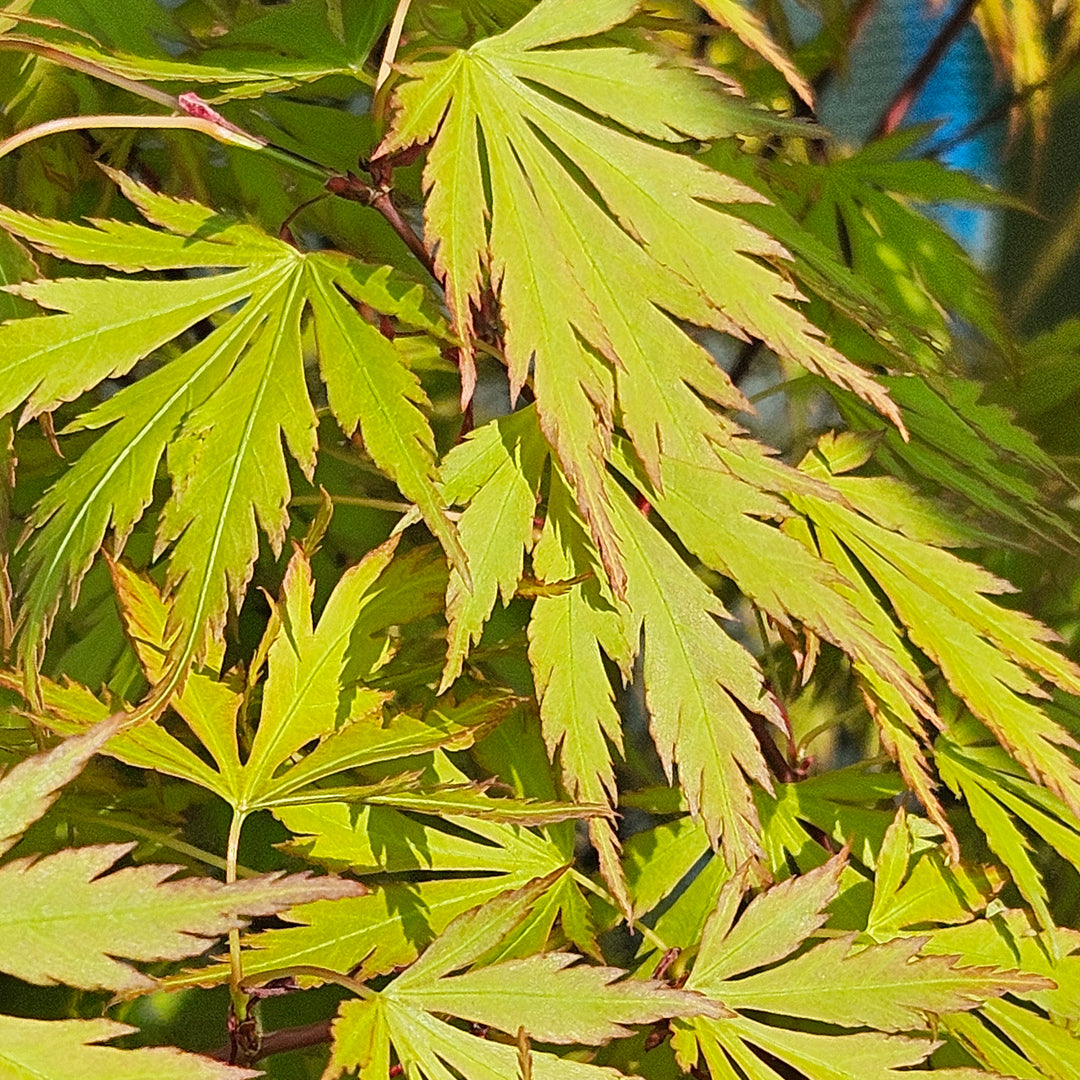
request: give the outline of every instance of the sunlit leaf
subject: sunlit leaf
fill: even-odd
[[[135,845],[106,845],[65,850],[35,861],[31,858],[13,861],[0,868],[0,891],[4,898],[4,945],[0,959],[0,968],[27,981],[47,984],[58,982],[89,989],[146,990],[154,985],[150,978],[112,956],[136,960],[175,960],[203,953],[212,940],[243,924],[240,915],[272,914],[315,899],[355,896],[364,890],[359,883],[337,878],[312,878],[305,875],[253,877],[227,885],[201,877],[168,882],[179,868],[170,865],[131,867],[106,872]]]
[[[151,1075],[159,1080],[246,1080],[262,1075],[259,1071],[240,1068],[172,1048],[144,1047],[134,1050],[124,1050],[99,1044],[133,1032],[135,1028],[107,1019],[45,1021],[0,1015],[0,1075],[16,1080],[33,1077],[39,1080],[63,1080],[75,1074],[88,1080],[142,1080]]]

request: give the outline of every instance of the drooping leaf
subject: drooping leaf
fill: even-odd
[[[952,790],[963,797],[973,818],[986,837],[988,845],[1008,870],[1014,882],[1044,928],[1050,932],[1055,924],[1048,906],[1048,894],[1042,873],[1033,860],[1030,841],[1023,826],[1028,828],[1075,866],[1080,865],[1080,832],[1074,812],[1058,796],[1034,784],[1001,747],[984,744],[990,740],[985,729],[968,718],[968,722],[953,725],[952,738],[940,735],[935,743],[935,755],[943,779]]]
[[[906,530],[884,528],[874,520],[872,508],[861,514],[861,488],[873,482],[848,478],[843,489],[848,506],[800,495],[792,499],[812,519],[823,553],[833,536],[885,593],[913,643],[936,662],[953,690],[1023,767],[1072,807],[1080,806],[1080,773],[1068,752],[1077,745],[1071,734],[1035,703],[1046,694],[1037,680],[1044,679],[1073,693],[1080,691],[1080,672],[1070,660],[1050,647],[1055,632],[1023,613],[995,604],[988,596],[1010,591],[1012,587],[976,564],[965,561],[941,547],[905,535]],[[807,460],[803,466],[821,469]]]
[[[478,641],[483,627],[493,608],[497,593],[507,605],[516,591],[523,572],[523,553],[531,548],[538,489],[548,450],[529,407],[484,426],[448,454],[443,466],[443,492],[448,503],[468,504],[457,525],[462,544],[470,554],[471,590],[456,571],[452,572],[447,595],[446,610],[449,626],[447,663],[442,682],[443,690],[457,677],[470,647]]]
[[[903,410],[911,439],[906,443],[895,437],[871,412],[849,396],[837,398],[842,413],[854,428],[882,431],[876,456],[892,473],[937,485],[1015,529],[1033,529],[1054,543],[1073,542],[1070,527],[1056,507],[1046,504],[1040,484],[1061,481],[1060,469],[1002,406],[979,400],[982,390],[976,382],[952,376],[944,381],[890,375],[882,379]]]
[[[628,577],[627,597],[634,616],[629,635],[633,642],[643,631],[645,696],[653,738],[669,776],[675,764],[692,813],[700,815],[714,844],[720,844],[729,863],[736,866],[760,850],[757,817],[747,780],[754,779],[767,789],[772,786],[758,744],[742,708],[758,713],[782,727],[783,721],[752,656],[717,623],[728,615],[716,596],[693,573],[613,480],[607,484],[627,565]]]
[[[1017,203],[933,161],[904,160],[922,132],[906,130],[878,140],[845,159],[834,159],[826,166],[801,164],[780,170],[807,212],[798,216],[834,250],[846,252],[856,273],[883,293],[891,305],[944,345],[954,335],[949,316],[965,320],[996,346],[1009,349],[1009,337],[1000,303],[959,243],[921,212],[911,201],[969,201]]]
[[[621,46],[575,44],[575,39],[600,34],[631,17],[634,0],[608,0],[583,12],[567,0],[545,0],[509,30],[441,60],[408,66],[412,79],[397,91],[398,117],[380,152],[387,155],[434,138],[425,173],[427,228],[460,338],[468,343],[473,329],[472,307],[480,308],[485,270],[501,302],[513,397],[532,369],[540,424],[570,482],[617,594],[623,592],[624,568],[604,490],[602,465],[613,423],[616,387],[624,421],[638,453],[658,482],[658,448],[694,444],[715,426],[697,395],[727,407],[741,399],[704,351],[676,328],[671,316],[739,335],[757,334],[783,355],[849,386],[899,423],[899,416],[873,379],[837,354],[789,303],[800,295],[771,264],[784,260],[785,250],[762,233],[717,208],[726,203],[761,200],[754,191],[672,149],[630,136],[609,121],[663,144],[757,129],[768,121],[694,74]],[[490,186],[490,240],[485,227],[485,175]]]
[[[617,791],[610,749],[623,752],[621,722],[604,662],[605,655],[617,664],[627,679],[635,647],[626,615],[605,588],[584,526],[573,507],[572,496],[559,476],[553,472],[544,527],[534,553],[534,570],[544,581],[580,581],[553,595],[535,599],[529,625],[529,655],[539,700],[544,739],[552,759],[558,761],[564,786],[574,799],[614,803]],[[610,823],[598,818],[589,824],[590,836],[597,849],[603,877],[618,898],[627,906],[617,840]]]

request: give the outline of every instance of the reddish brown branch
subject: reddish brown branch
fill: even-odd
[[[331,1041],[331,1020],[327,1019],[306,1025],[272,1031],[262,1034],[258,1046],[250,1056],[250,1064],[272,1055],[322,1044]],[[207,1055],[215,1060],[228,1061],[233,1051],[232,1041]]]
[[[434,279],[438,282],[433,259],[419,236],[401,213],[394,201],[389,186],[371,186],[353,174],[332,176],[326,183],[326,189],[333,194],[372,207],[384,217],[401,239]]]

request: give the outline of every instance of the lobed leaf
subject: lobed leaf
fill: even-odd
[[[692,446],[716,426],[695,395],[728,407],[742,401],[702,348],[677,329],[672,317],[742,336],[754,333],[782,354],[855,390],[898,423],[900,418],[879,385],[832,349],[790,303],[801,296],[772,265],[787,257],[783,248],[760,231],[721,210],[724,204],[762,199],[751,189],[662,144],[693,137],[706,139],[759,128],[764,120],[686,69],[666,66],[649,54],[607,44],[574,44],[574,38],[601,33],[630,17],[637,5],[629,0],[610,0],[582,14],[567,0],[545,0],[509,30],[441,60],[412,65],[397,95],[398,114],[379,152],[386,155],[434,138],[425,170],[427,231],[459,335],[468,348],[487,270],[502,309],[513,398],[532,369],[539,423],[572,487],[616,593],[624,592],[624,567],[602,479],[617,395],[632,441],[657,483],[659,447]],[[485,227],[485,175],[490,186],[490,238]]]
[[[111,525],[119,548],[152,501],[154,481],[165,447],[173,492],[159,519],[157,552],[171,548],[167,582],[174,595],[169,632],[171,680],[221,631],[229,599],[237,605],[245,590],[257,549],[257,522],[276,551],[284,540],[290,491],[281,438],[309,479],[316,459],[315,418],[305,383],[300,335],[302,316],[311,307],[332,409],[349,435],[358,426],[372,456],[418,505],[467,579],[463,553],[437,492],[433,437],[422,409],[426,403],[402,351],[362,318],[355,303],[439,334],[439,319],[425,310],[422,290],[386,269],[365,266],[334,253],[301,254],[290,245],[193,203],[171,199],[115,173],[114,177],[145,217],[166,231],[128,224],[73,225],[0,210],[0,225],[67,259],[117,266],[122,271],[239,268],[176,281],[81,278],[20,286],[26,297],[64,314],[20,320],[0,329],[5,353],[3,412],[27,398],[23,416],[33,416],[131,369],[134,364],[208,317],[217,321],[208,336],[79,418],[68,430],[107,429],[40,502],[30,520],[37,533],[22,575],[27,616],[20,655],[36,668],[43,638],[64,589],[74,593]]]

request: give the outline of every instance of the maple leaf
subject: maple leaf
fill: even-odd
[[[1016,1000],[990,999],[977,1014],[955,1014],[944,1019],[944,1025],[985,1068],[1003,1074],[1029,1074],[1056,1078],[1070,1077],[1080,1062],[1076,1040],[1067,1025],[1075,997],[1078,935],[1075,930],[1057,927],[1040,932],[1037,920],[1026,910],[1004,909],[991,919],[985,919],[962,926],[940,928],[933,932],[923,951],[938,954],[959,955],[964,963],[1005,967],[1017,964],[1044,977],[1047,987],[1015,994]]]
[[[822,500],[811,494],[792,496],[792,501],[813,522],[819,551],[845,551],[852,581],[857,579],[856,562],[882,590],[907,630],[909,640],[937,663],[951,688],[1003,746],[1033,777],[1041,781],[1075,811],[1080,804],[1080,772],[1068,752],[1078,747],[1073,735],[1036,703],[1045,693],[1039,681],[1043,679],[1072,693],[1080,693],[1080,667],[1050,647],[1057,634],[1024,613],[995,604],[989,597],[1011,591],[1013,587],[980,566],[963,560],[940,545],[941,538],[925,531],[933,517],[924,513],[926,505],[911,497],[909,510],[893,497],[891,529],[875,520],[883,500],[876,496],[878,482],[871,478],[841,477],[832,479],[847,504]],[[803,467],[814,475],[828,475],[827,456],[804,459]],[[897,699],[883,679],[871,683],[888,703]],[[901,726],[919,732],[919,724],[909,713]],[[866,612],[878,606],[874,601],[859,606]],[[904,649],[895,638],[893,649]]]
[[[4,945],[0,950],[0,969],[27,981],[48,984],[58,982],[83,988],[138,992],[153,988],[155,981],[112,956],[138,960],[175,960],[203,953],[212,940],[244,924],[241,915],[274,914],[313,900],[355,896],[365,890],[360,883],[338,878],[269,875],[226,884],[202,877],[167,882],[181,867],[166,865],[130,867],[105,873],[111,865],[134,848],[134,843],[65,849],[42,859],[17,859],[0,867],[0,894],[4,899]]]
[[[853,950],[854,934],[831,937],[805,947],[826,920],[825,907],[835,897],[846,858],[842,853],[815,871],[788,880],[758,896],[738,915],[745,877],[738,873],[725,884],[701,935],[698,957],[685,986],[722,1001],[737,1013],[736,1017],[678,1021],[674,1044],[683,1065],[694,1065],[702,1053],[715,1075],[730,1075],[732,1062],[740,1064],[756,1059],[755,1048],[778,1058],[810,1080],[837,1080],[841,1077],[893,1080],[908,1074],[897,1070],[920,1063],[936,1045],[932,1041],[899,1037],[891,1033],[923,1028],[926,1016],[968,1011],[1002,994],[1046,989],[1051,983],[1039,975],[987,967],[957,967],[956,957],[918,955],[926,938],[901,938]],[[834,1034],[806,1031],[765,1020],[761,1016],[781,1016],[825,1023],[842,1030]]]
[[[437,61],[406,65],[411,80],[397,90],[398,114],[379,152],[386,155],[433,139],[425,170],[427,234],[464,351],[464,396],[471,395],[469,346],[486,270],[501,303],[512,399],[531,371],[540,425],[574,491],[617,595],[624,592],[625,571],[602,475],[617,406],[644,465],[659,484],[659,447],[694,446],[716,426],[702,400],[738,407],[743,401],[706,351],[676,327],[672,316],[743,337],[755,334],[781,354],[852,389],[899,423],[899,415],[880,386],[829,346],[791,303],[801,296],[775,266],[787,257],[784,249],[764,233],[722,210],[724,204],[763,199],[757,192],[670,147],[689,138],[712,139],[768,127],[768,119],[692,72],[621,45],[573,40],[601,34],[632,17],[638,0],[607,0],[584,9],[570,0],[544,0],[509,30]]]
[[[456,571],[452,571],[446,599],[446,614],[450,627],[446,662],[440,690],[445,690],[459,674],[470,646],[477,642],[498,594],[506,605],[515,595],[523,572],[523,553],[532,547],[533,524],[541,476],[549,452],[537,426],[533,408],[527,407],[478,429],[448,454],[442,468],[444,496],[449,504],[467,504],[458,522],[459,537],[470,555],[471,589]]]
[[[626,1033],[626,1024],[641,1024],[672,1016],[726,1015],[727,1010],[719,1004],[651,980],[613,981],[625,973],[617,969],[576,964],[573,955],[556,953],[494,963],[477,963],[522,921],[549,884],[541,879],[458,916],[413,964],[372,1000],[344,1003],[334,1023],[330,1078],[348,1069],[388,1059],[391,1044],[410,1075],[438,1078],[447,1076],[443,1061],[469,1080],[509,1075],[516,1054],[512,1048],[480,1040],[435,1018],[434,1014],[447,1014],[515,1033],[523,1028],[527,1035],[546,1042],[597,1044]],[[538,1077],[576,1077],[593,1080],[619,1073],[536,1052],[532,1056],[533,1074]]]
[[[1002,862],[1042,927],[1050,932],[1055,924],[1048,905],[1049,895],[1042,874],[1033,860],[1030,844],[1022,825],[1034,830],[1069,863],[1080,865],[1080,830],[1075,813],[1060,797],[1032,782],[1003,748],[993,744],[986,728],[968,715],[951,724],[950,736],[939,735],[934,744],[935,757],[942,779],[953,792],[963,797],[975,822],[985,835],[988,845]]]
[[[748,48],[759,54],[775,66],[805,103],[813,106],[813,90],[803,75],[771,37],[768,30],[759,18],[736,0],[697,0],[699,6],[713,19],[732,30]]]
[[[433,435],[423,411],[426,398],[401,349],[365,320],[358,308],[365,305],[437,336],[442,332],[421,288],[384,267],[370,267],[333,252],[299,253],[293,246],[193,203],[162,196],[118,173],[110,173],[143,216],[163,229],[108,220],[82,225],[50,221],[0,208],[0,224],[40,248],[67,259],[122,270],[222,270],[176,281],[100,278],[64,279],[17,286],[21,294],[62,314],[14,321],[0,329],[3,351],[1,413],[23,404],[24,421],[118,375],[206,318],[217,321],[208,336],[78,418],[67,431],[106,429],[35,508],[30,524],[38,530],[23,570],[24,626],[20,656],[35,669],[44,636],[65,587],[74,593],[110,526],[119,549],[152,500],[154,478],[167,445],[172,494],[158,521],[157,551],[169,548],[168,585],[174,596],[169,628],[169,666],[161,678],[176,683],[190,661],[223,627],[228,601],[240,602],[257,552],[256,519],[277,551],[284,539],[290,490],[281,438],[309,479],[316,461],[315,416],[305,383],[300,335],[303,314],[310,309],[331,408],[347,435],[357,427],[371,456],[418,506],[466,581],[465,556],[438,494]]]
[[[572,836],[538,832],[501,820],[492,811],[502,800],[489,800],[473,814],[455,814],[446,808],[439,821],[418,806],[425,817],[409,817],[394,806],[355,805],[342,801],[300,803],[275,809],[275,814],[295,835],[286,849],[319,865],[366,875],[390,875],[364,895],[330,903],[317,902],[297,908],[289,916],[303,925],[246,936],[243,968],[249,977],[302,963],[372,977],[413,961],[422,947],[444,931],[451,921],[472,907],[539,878],[547,881],[547,891],[538,899],[528,925],[503,943],[510,955],[531,951],[546,940],[557,918],[576,944],[592,954],[598,952],[587,907],[571,874],[563,874],[572,856]],[[214,983],[228,976],[228,967],[218,966],[170,979],[168,986]],[[454,783],[465,777],[443,754],[434,755],[432,779]],[[423,871],[424,881],[401,879],[416,870]]]
[[[147,724],[114,736],[103,745],[104,751],[130,764],[189,780],[221,796],[243,817],[255,810],[323,798],[373,799],[393,803],[400,799],[415,808],[425,795],[413,790],[415,777],[403,777],[404,790],[382,784],[340,789],[314,788],[320,781],[348,769],[422,754],[443,746],[467,747],[480,731],[503,718],[515,699],[496,695],[455,708],[448,704],[429,709],[421,719],[403,712],[383,718],[382,708],[392,695],[365,684],[387,657],[390,625],[404,615],[400,606],[388,600],[384,577],[397,545],[396,537],[375,549],[340,578],[316,626],[312,619],[314,584],[307,556],[298,548],[286,571],[281,600],[263,644],[253,678],[265,661],[267,668],[260,717],[249,753],[242,759],[237,730],[246,687],[234,673],[221,678],[204,668],[192,670],[172,705],[213,760],[209,764],[160,724]],[[110,563],[125,629],[151,684],[161,677],[167,663],[171,604],[151,581],[120,563]],[[102,718],[107,708],[83,687],[42,680],[43,722],[60,733],[76,732]],[[436,785],[427,804],[435,811],[449,800],[458,813],[496,811],[490,798],[478,804],[469,792],[441,792]],[[503,800],[507,814],[536,820],[579,812],[567,806]],[[0,685],[17,688],[17,679],[0,673]],[[412,596],[398,596],[408,606]]]

